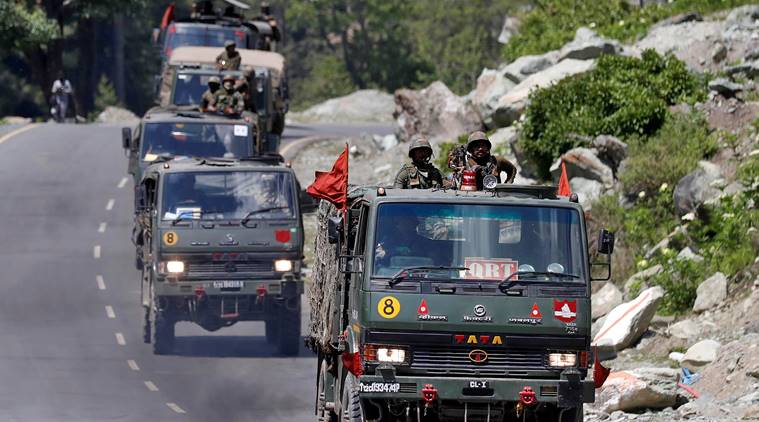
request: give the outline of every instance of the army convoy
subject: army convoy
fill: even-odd
[[[306,341],[318,356],[316,410],[319,420],[361,421],[366,420],[399,421],[437,420],[446,421],[582,421],[583,403],[594,402],[594,382],[587,377],[594,358],[590,344],[590,295],[591,265],[610,269],[608,262],[590,265],[583,209],[569,198],[557,198],[555,187],[498,185],[484,191],[387,189],[366,187],[353,190],[348,196],[348,210],[344,213],[325,203],[320,206],[316,247],[317,253],[311,289],[311,333]],[[609,255],[613,248],[613,235],[603,230],[599,238],[599,252]]]

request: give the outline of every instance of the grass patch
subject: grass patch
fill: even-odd
[[[583,0],[537,0],[534,8],[520,16],[522,23],[520,32],[513,36],[503,48],[502,55],[507,61],[512,61],[523,55],[532,54],[540,54],[557,49],[573,39],[577,28],[584,26],[592,28],[602,36],[628,42],[645,34],[652,24],[674,15],[686,12],[696,12],[706,14],[756,2],[751,0],[674,0],[665,4],[648,5],[642,8],[633,6],[622,0],[591,1]]]

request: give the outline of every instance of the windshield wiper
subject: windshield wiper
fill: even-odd
[[[172,221],[172,226],[174,226],[178,223],[184,220],[188,219],[193,220],[195,215],[201,216],[205,213],[201,211],[189,211],[187,212],[183,212],[176,216]]]
[[[467,271],[470,269],[468,267],[460,266],[414,266],[410,267],[405,267],[400,270],[390,279],[388,283],[390,287],[394,287],[397,284],[410,276],[412,272],[422,271],[427,272],[438,270],[456,270],[460,271],[462,270]]]
[[[261,213],[276,210],[288,209],[291,207],[287,206],[280,206],[276,207],[270,207],[253,210],[247,213],[241,220],[240,224],[244,226],[250,221],[252,216]]]
[[[581,277],[574,274],[550,272],[528,271],[518,271],[511,274],[505,279],[499,283],[498,287],[501,292],[504,292],[512,287],[521,281],[525,281],[530,279],[529,277],[539,276],[548,277],[555,277],[561,279],[580,279]],[[518,276],[524,276],[529,278],[513,279]],[[535,281],[534,279],[530,281]]]

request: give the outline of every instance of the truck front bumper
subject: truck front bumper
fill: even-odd
[[[528,390],[534,392],[534,398],[537,403],[545,402],[557,404],[562,407],[574,407],[584,403],[593,403],[595,396],[593,380],[539,379],[440,377],[396,376],[390,380],[378,375],[364,375],[359,378],[359,393],[361,398],[372,399],[396,399],[414,401],[424,400],[423,390],[430,392],[429,385],[434,389],[436,400],[449,400],[484,403],[507,402],[520,402],[520,393]]]
[[[280,296],[284,298],[296,297],[304,292],[304,284],[299,274],[285,273],[279,279],[273,278],[219,278],[218,280],[176,279],[167,278],[158,280],[154,285],[156,295],[177,297],[190,296],[195,296],[201,293],[207,296]]]

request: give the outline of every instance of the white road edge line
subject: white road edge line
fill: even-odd
[[[120,181],[117,186],[117,188],[121,189],[122,188],[127,184],[128,180],[128,178],[127,177],[123,177]]]
[[[135,371],[139,371],[140,369],[140,368],[136,362],[135,360],[127,360],[127,363],[131,370]]]
[[[105,308],[107,317],[110,319],[115,319],[116,317],[113,307],[109,305],[106,305]]]
[[[179,414],[186,414],[186,411],[184,410],[175,403],[171,402],[166,403],[166,404],[170,409]]]
[[[95,259],[99,259],[101,256],[101,246],[99,245],[95,245],[93,249],[93,255]]]
[[[119,332],[118,331],[115,335],[117,342],[119,345],[124,346],[126,345],[126,342],[123,334]]]
[[[96,275],[96,280],[98,287],[99,290],[106,290],[106,288],[103,277],[102,275]]]
[[[144,381],[145,386],[146,386],[149,391],[155,392],[159,391],[158,387],[151,381]]]
[[[108,211],[112,210],[115,204],[115,199],[111,198],[112,199],[109,199],[106,206],[106,210],[108,210]]]
[[[101,222],[98,228],[98,232],[100,233],[104,233],[106,231],[107,223],[105,222]]]
[[[39,126],[39,124],[30,124],[14,130],[8,133],[1,137],[0,138],[0,144],[1,144],[5,142],[15,136]]]

